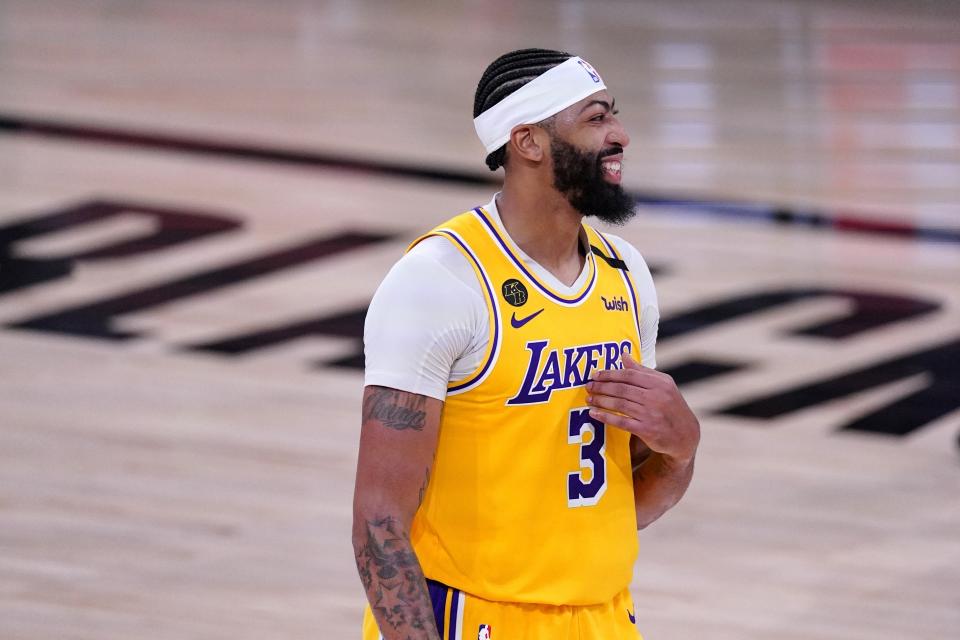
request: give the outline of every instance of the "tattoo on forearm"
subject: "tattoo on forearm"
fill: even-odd
[[[401,393],[389,388],[377,387],[366,398],[363,405],[362,416],[364,422],[371,419],[380,421],[386,427],[397,430],[411,429],[420,431],[424,428],[426,415],[425,406],[427,401],[424,397]]]
[[[425,494],[430,478],[430,468],[431,467],[427,466],[425,472],[425,478],[423,483],[419,491],[418,506],[422,504]]]
[[[374,614],[383,632],[386,624],[400,636],[407,633],[408,637],[439,639],[431,602],[420,565],[398,521],[388,516],[366,522],[367,538],[363,546],[357,550],[356,557],[357,566]]]

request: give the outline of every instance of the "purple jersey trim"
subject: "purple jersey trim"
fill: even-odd
[[[626,283],[633,305],[635,323],[640,347],[642,352],[643,342],[643,338],[641,330],[640,315],[640,310],[635,293],[634,287],[627,270],[619,270]],[[613,246],[602,233],[598,231],[597,234],[600,238],[612,256],[622,260],[622,256],[618,254]]]
[[[500,317],[498,304],[489,280],[479,261],[465,242],[454,232],[445,229],[436,231],[436,233],[447,237],[458,244],[474,263],[482,277],[483,283],[492,306],[494,332],[488,355],[480,371],[476,374],[454,384],[447,389],[448,393],[463,391],[478,383],[484,379],[497,356],[500,337]]]
[[[577,304],[584,300],[592,291],[597,278],[597,267],[592,254],[588,252],[587,259],[592,262],[592,272],[590,281],[582,293],[574,298],[565,298],[553,293],[532,274],[526,268],[521,261],[516,257],[502,237],[494,224],[488,218],[485,212],[480,206],[472,210],[485,225],[514,264],[526,277],[533,284],[545,295],[557,302],[567,305]]]
[[[448,632],[448,640],[460,640],[456,637],[457,627],[457,622],[458,610],[460,605],[461,593],[459,590],[453,589],[453,594],[451,599],[450,614],[450,624]]]
[[[428,579],[426,581],[432,605],[437,627],[440,637],[443,637],[444,631],[444,614],[449,587],[439,582]]]

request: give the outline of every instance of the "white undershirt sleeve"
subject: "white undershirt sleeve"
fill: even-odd
[[[489,319],[485,299],[475,272],[466,258],[445,237],[431,237],[422,241],[398,261],[384,279],[374,296],[367,313],[364,332],[365,384],[383,386],[444,400],[449,382],[466,378],[482,364],[489,340]],[[641,302],[641,353],[644,366],[656,368],[656,340],[660,314],[652,277],[644,259],[634,247],[619,237],[606,234],[628,266],[630,276]],[[533,261],[526,265],[546,279],[549,274]]]
[[[470,375],[475,362],[481,362],[487,339],[488,313],[475,273],[463,255],[445,238],[431,237],[421,242],[395,264],[376,291],[367,313],[364,332],[365,384],[383,386],[445,400],[448,381]]]
[[[641,302],[641,313],[640,320],[642,365],[651,368],[656,369],[656,344],[660,315],[658,301],[653,279],[648,266],[638,250],[629,243],[621,238],[610,234],[604,234],[612,242],[628,267],[629,274]]]

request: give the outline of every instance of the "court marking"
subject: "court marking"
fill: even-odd
[[[353,171],[395,178],[437,181],[468,186],[502,184],[497,176],[436,167],[422,166],[359,158],[315,150],[272,147],[201,136],[169,134],[32,117],[0,112],[0,135],[21,135],[158,150],[322,168]],[[845,211],[830,213],[821,209],[752,202],[692,198],[646,191],[629,191],[636,202],[652,209],[667,210],[672,216],[678,213],[802,227],[811,229],[892,237],[916,241],[960,244],[960,229],[916,225],[907,221],[878,220],[868,215]]]

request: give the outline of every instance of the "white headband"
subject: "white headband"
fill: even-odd
[[[517,125],[538,123],[594,93],[606,89],[604,82],[591,65],[579,57],[573,57],[539,76],[482,113],[474,119],[475,131],[489,154],[509,141],[511,130]]]

